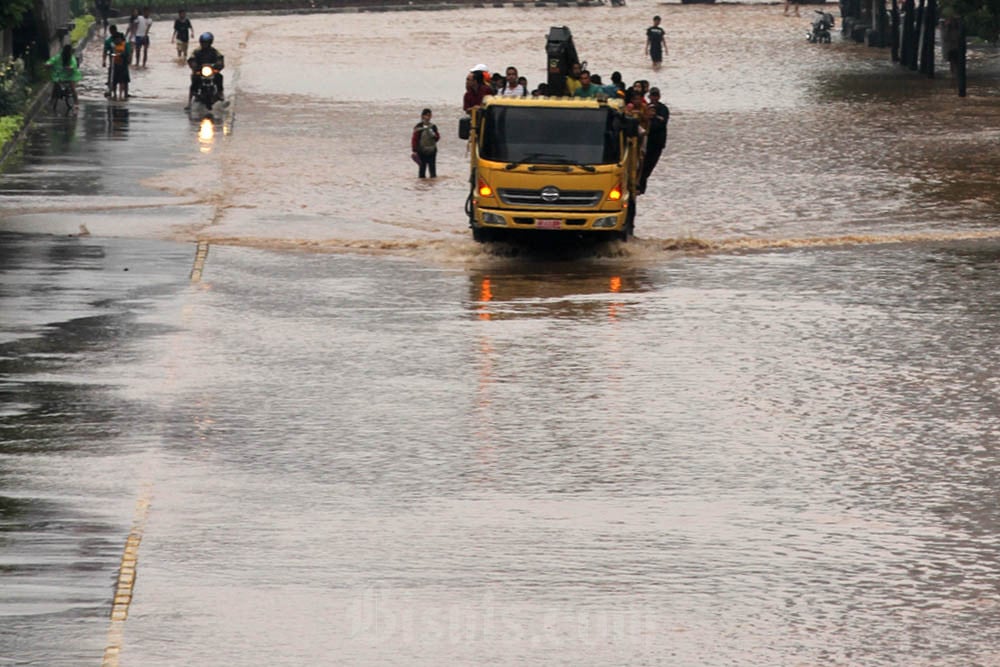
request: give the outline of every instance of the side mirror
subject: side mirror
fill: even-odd
[[[458,135],[460,139],[464,140],[468,140],[471,134],[471,116],[467,116],[460,119],[459,124],[459,128]]]

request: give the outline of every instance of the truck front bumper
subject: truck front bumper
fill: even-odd
[[[609,232],[622,230],[627,222],[628,202],[618,211],[578,211],[556,210],[521,210],[482,208],[475,208],[475,225],[486,228],[529,230],[582,231]]]

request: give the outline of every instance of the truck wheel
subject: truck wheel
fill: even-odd
[[[481,243],[494,241],[494,230],[481,227],[472,227],[473,240]]]

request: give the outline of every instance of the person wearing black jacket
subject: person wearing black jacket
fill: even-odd
[[[195,97],[200,76],[200,69],[205,65],[211,65],[216,71],[214,78],[217,89],[217,100],[224,101],[223,76],[220,71],[224,68],[224,56],[213,47],[214,35],[207,31],[199,37],[199,48],[192,53],[187,62],[191,70],[191,84],[189,89],[188,100],[185,110],[189,110],[191,106],[191,101]]]
[[[661,154],[666,147],[667,139],[667,126],[669,119],[669,108],[660,101],[660,90],[654,86],[649,92],[649,101],[648,105],[650,117],[650,122],[646,142],[646,147],[638,189],[640,194],[645,192],[648,179],[660,158]]]

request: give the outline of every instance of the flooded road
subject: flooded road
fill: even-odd
[[[900,71],[882,49],[805,43],[806,18],[782,17],[780,6],[669,6],[635,2],[624,8],[547,8],[199,19],[226,55],[231,112],[211,136],[180,111],[186,78],[164,37],[153,42],[149,68],[133,72],[134,100],[108,108],[97,82],[86,89],[79,119],[41,119],[23,156],[0,180],[3,291],[0,295],[0,665],[369,665],[1000,665],[999,363],[998,69],[990,54],[976,54],[969,98],[958,99],[946,75],[930,81]],[[474,63],[517,65],[533,86],[541,80],[547,26],[567,24],[592,71],[648,79],[664,91],[671,115],[668,150],[640,204],[636,241],[556,258],[472,243],[465,221],[466,157],[455,131],[465,70]],[[436,181],[417,181],[408,135],[423,106],[433,107],[443,138]],[[663,15],[670,55],[657,73],[644,60],[641,41],[652,12]],[[123,571],[134,572],[123,603]]]

